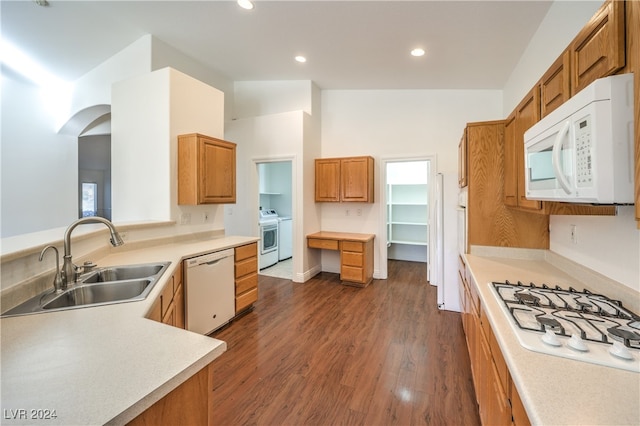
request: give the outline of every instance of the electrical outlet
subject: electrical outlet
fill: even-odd
[[[577,244],[577,226],[575,225],[571,225],[570,230],[571,228],[571,241],[573,244]]]
[[[181,226],[182,225],[187,225],[191,223],[191,214],[189,213],[182,213],[180,219]]]
[[[348,209],[345,210],[345,215],[348,216],[350,216],[350,210]]]
[[[203,214],[203,222],[207,222],[209,219],[209,212],[207,211],[206,210]]]
[[[357,209],[356,212],[357,216],[361,216],[362,214],[362,209]]]

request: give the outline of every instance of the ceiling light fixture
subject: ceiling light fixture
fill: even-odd
[[[425,53],[424,49],[418,48],[416,48],[411,51],[411,55],[415,57],[420,57],[424,55]]]
[[[47,0],[34,0],[35,3],[40,6],[44,7],[49,6],[49,4]]]
[[[237,0],[237,4],[244,9],[250,10],[254,8],[254,4],[249,0]]]
[[[306,58],[306,57],[299,55],[295,57],[295,60],[300,63],[305,63],[307,59]]]

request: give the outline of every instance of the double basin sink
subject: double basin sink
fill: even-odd
[[[151,291],[158,280],[169,266],[170,262],[158,262],[145,264],[104,267],[99,268],[80,276],[79,281],[60,293],[50,290],[31,299],[2,314],[4,317],[54,311],[135,301],[144,300]]]

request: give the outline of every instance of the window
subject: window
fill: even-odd
[[[97,212],[98,208],[97,203],[98,198],[97,189],[98,186],[97,183],[86,182],[82,182],[82,216],[85,217],[93,216],[97,216]]]

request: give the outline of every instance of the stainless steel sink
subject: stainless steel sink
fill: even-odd
[[[88,273],[80,278],[80,282],[85,283],[96,283],[116,281],[138,279],[153,276],[159,273],[165,265],[163,264],[143,264],[141,265],[132,265],[109,267],[105,267]]]
[[[151,291],[158,280],[169,266],[170,262],[157,262],[145,264],[113,266],[98,268],[81,276],[77,283],[60,293],[50,290],[34,297],[2,314],[1,317],[5,317],[80,308],[144,300]]]
[[[43,310],[52,309],[75,307],[83,305],[104,304],[135,299],[136,300],[145,299],[139,297],[151,283],[151,279],[134,279],[136,280],[117,281],[83,285],[71,288],[49,302],[42,305]]]

